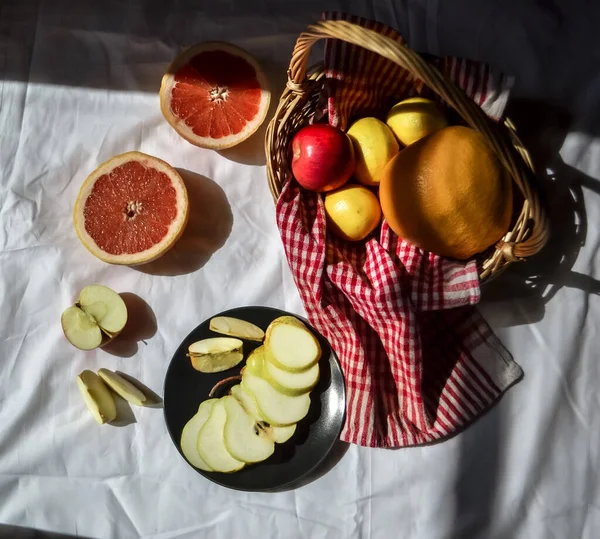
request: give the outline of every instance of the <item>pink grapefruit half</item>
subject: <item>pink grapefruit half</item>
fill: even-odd
[[[164,161],[140,152],[129,152],[114,157],[102,164],[87,177],[80,190],[74,209],[74,225],[79,238],[87,249],[98,258],[108,263],[126,265],[138,265],[153,261],[170,249],[182,234],[188,219],[188,195],[183,181],[178,172]]]
[[[256,60],[244,50],[230,44],[219,42],[206,42],[194,46],[177,57],[163,77],[160,92],[161,111],[170,125],[184,138],[196,146],[218,150],[233,147],[250,137],[264,121],[269,107],[270,99],[266,78]]]

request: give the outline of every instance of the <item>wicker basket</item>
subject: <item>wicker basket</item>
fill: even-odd
[[[434,66],[426,62],[419,54],[393,40],[378,33],[346,21],[322,21],[310,26],[297,40],[290,63],[287,85],[282,94],[275,114],[268,126],[265,139],[268,181],[273,197],[277,200],[284,185],[291,177],[289,145],[293,136],[298,129],[307,124],[316,112],[324,82],[323,65],[318,65],[307,74],[307,63],[311,47],[317,40],[327,38],[339,39],[375,52],[404,68],[422,80],[459,114],[468,125],[480,132],[511,175],[523,197],[522,209],[511,230],[492,248],[481,256],[479,271],[482,282],[498,275],[511,263],[525,259],[539,252],[547,241],[549,234],[548,222],[537,195],[530,182],[534,171],[531,158],[519,139],[511,121],[507,119],[503,125],[494,122],[459,88]]]

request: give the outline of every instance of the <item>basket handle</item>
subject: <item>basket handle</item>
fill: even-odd
[[[529,257],[540,251],[546,243],[549,235],[549,225],[536,192],[532,189],[530,181],[531,175],[526,165],[532,167],[531,162],[525,163],[515,151],[507,136],[502,131],[500,125],[492,121],[461,89],[448,79],[434,66],[426,62],[418,53],[392,39],[377,32],[346,21],[321,21],[310,26],[298,38],[293,52],[288,73],[288,88],[293,91],[302,92],[307,81],[307,64],[311,48],[318,40],[329,38],[338,39],[364,48],[380,55],[409,71],[414,76],[418,77],[447,103],[454,108],[471,127],[480,131],[494,152],[510,173],[522,194],[528,202],[529,219],[533,221],[530,235],[521,241],[512,241],[512,238],[501,240],[496,247],[501,250],[507,260],[512,261]]]

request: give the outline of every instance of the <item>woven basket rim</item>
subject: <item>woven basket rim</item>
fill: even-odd
[[[457,86],[428,61],[407,46],[374,31],[347,21],[329,20],[310,25],[298,38],[291,58],[287,83],[280,98],[276,112],[268,125],[265,137],[265,150],[267,158],[267,177],[273,197],[276,202],[282,189],[291,176],[288,147],[294,133],[311,119],[317,111],[316,105],[324,86],[324,74],[322,61],[307,68],[309,52],[316,41],[327,38],[340,39],[379,54],[408,70],[428,86],[471,127],[478,130],[506,168],[523,197],[523,205],[512,227],[496,245],[490,248],[490,254],[486,256],[482,253],[478,258],[479,277],[482,283],[497,276],[512,263],[524,260],[540,251],[547,242],[549,234],[548,220],[532,182],[535,172],[531,157],[519,138],[514,125],[509,118],[505,118],[503,124],[494,122]]]

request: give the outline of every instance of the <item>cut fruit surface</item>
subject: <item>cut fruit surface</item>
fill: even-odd
[[[116,373],[104,368],[98,370],[98,374],[106,384],[108,386],[117,394],[129,402],[137,406],[143,406],[146,401],[146,396],[135,386],[123,377]]]
[[[221,337],[209,338],[198,341],[188,347],[188,352],[193,368],[201,372],[210,373],[222,372],[231,368],[240,363],[243,358],[243,343],[240,339]]]
[[[210,320],[209,329],[212,331],[226,335],[261,342],[264,340],[265,334],[263,330],[257,326],[249,322],[235,318],[222,316],[215,317]]]
[[[297,423],[307,415],[310,405],[310,394],[306,393],[299,396],[291,396],[285,395],[279,392],[265,380],[248,370],[244,370],[241,384],[243,389],[249,393],[254,399],[261,415],[270,425],[283,427]]]
[[[226,449],[234,458],[247,463],[263,462],[274,453],[274,443],[269,430],[261,428],[255,417],[248,413],[238,400],[229,395],[222,398],[227,414],[224,430],[224,438]]]
[[[77,234],[86,248],[99,259],[112,264],[135,265],[147,263],[158,258],[171,248],[183,232],[188,219],[188,197],[184,183],[177,171],[165,162],[140,152],[129,152],[114,157],[101,165],[87,177],[80,190],[74,209],[74,223]]]
[[[118,293],[105,286],[96,284],[87,286],[82,290],[79,296],[78,303],[81,309],[91,316],[105,333],[112,335],[119,333],[124,327],[128,317],[127,308],[124,301]]]
[[[84,370],[77,376],[77,384],[86,405],[96,421],[100,424],[102,424],[115,420],[117,415],[116,405],[113,396],[108,388],[97,374],[89,370]]]
[[[125,326],[128,318],[127,308],[121,296],[110,288],[100,285],[89,285],[82,290],[76,304],[66,309],[61,316],[61,322],[64,333],[70,343],[82,350],[90,350],[107,343],[121,332]]]
[[[265,340],[265,351],[266,359],[281,370],[292,372],[298,372],[306,370],[317,363],[321,355],[321,349],[317,340],[302,322],[292,317],[282,317],[273,321],[267,329]]]
[[[278,391],[287,395],[294,396],[309,392],[317,383],[319,379],[320,372],[318,363],[303,371],[297,372],[291,372],[281,369],[265,358],[264,347],[262,346],[254,350],[247,359],[247,368],[267,381]]]
[[[160,94],[161,110],[167,121],[180,135],[191,143],[200,147],[214,149],[223,149],[235,146],[253,134],[263,122],[269,108],[270,98],[266,78],[256,60],[244,50],[230,44],[219,42],[205,42],[188,49],[175,59],[162,79]]]
[[[213,469],[203,460],[198,451],[198,440],[200,431],[208,419],[213,405],[217,399],[210,399],[202,402],[197,412],[185,425],[181,435],[180,445],[186,459],[195,467],[205,471],[213,471]]]
[[[273,441],[277,443],[283,443],[287,441],[292,437],[296,430],[296,426],[295,424],[283,427],[280,427],[269,425],[261,414],[257,406],[255,399],[240,385],[235,385],[230,392],[233,397],[243,406],[247,413],[253,417],[259,422],[263,422],[262,428],[269,430]]]
[[[245,462],[235,459],[227,450],[224,438],[224,429],[227,418],[227,413],[223,400],[219,399],[213,405],[208,419],[204,425],[200,430],[197,442],[198,452],[205,463],[215,471],[228,473],[240,470],[245,466]]]
[[[61,317],[61,323],[63,331],[68,341],[76,347],[82,350],[91,350],[101,346],[103,339],[103,334],[95,320],[76,305],[67,308],[63,313]]]

